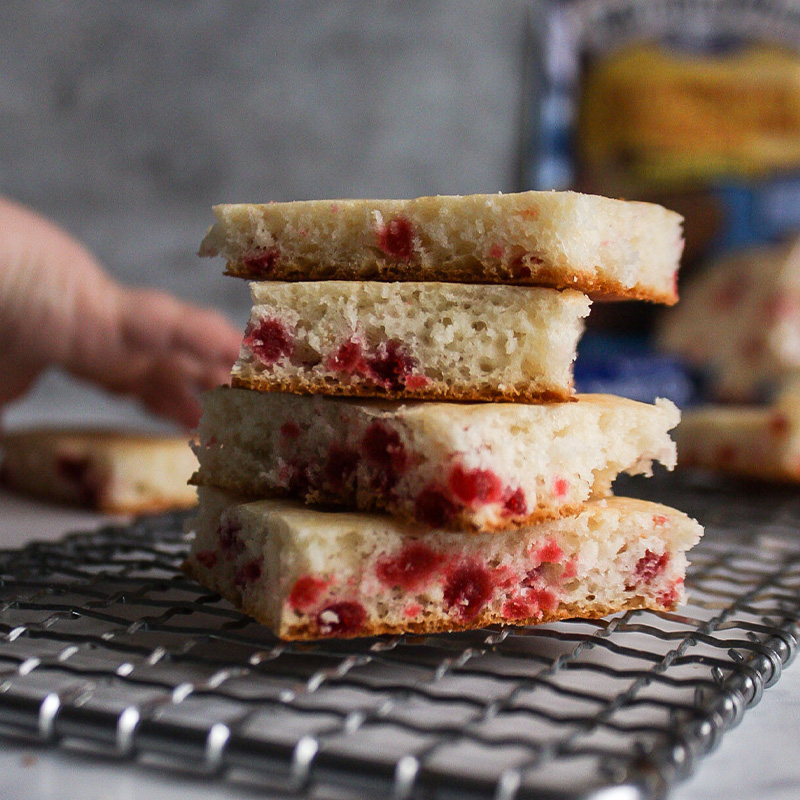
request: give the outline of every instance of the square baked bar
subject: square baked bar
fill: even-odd
[[[578,395],[574,402],[550,404],[401,402],[272,393],[222,387],[205,394],[196,450],[200,468],[194,479],[198,484],[230,489],[251,496],[290,496],[308,503],[328,503],[363,511],[381,510],[428,526],[478,530],[507,528],[576,512],[592,494],[606,494],[618,472],[649,473],[656,459],[671,469],[675,462],[675,447],[668,433],[679,421],[679,410],[667,399],[652,405],[606,395]]]
[[[572,192],[531,191],[522,193],[424,197],[408,200],[317,200],[282,203],[217,205],[213,210],[217,220],[201,243],[200,255],[226,257],[228,274],[259,280],[332,280],[432,281],[534,285],[573,289],[599,296],[649,300],[670,304],[677,302],[676,276],[683,245],[681,216],[655,204],[612,199]]]
[[[528,287],[442,283],[402,283],[323,281],[319,282],[259,282],[251,285],[253,306],[239,358],[232,370],[233,385],[269,391],[458,400],[567,400],[573,391],[572,365],[591,301],[579,292]]]
[[[369,636],[388,633],[434,633],[496,624],[534,624],[572,617],[598,617],[628,609],[672,610],[682,598],[687,560],[684,552],[700,539],[702,527],[683,513],[658,504],[616,497],[589,502],[578,515],[497,534],[474,534],[426,529],[401,523],[387,516],[313,510],[281,499],[247,502],[235,495],[203,486],[191,552],[184,566],[186,572],[286,639]]]

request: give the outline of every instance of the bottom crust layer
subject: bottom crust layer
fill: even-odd
[[[493,611],[487,610],[467,622],[454,620],[450,617],[435,617],[423,622],[413,621],[392,625],[381,622],[367,620],[362,623],[357,632],[339,633],[336,638],[364,638],[384,635],[415,634],[435,634],[478,629],[493,625],[512,625],[516,627],[545,624],[574,618],[597,619],[619,612],[645,609],[655,611],[672,611],[678,606],[677,599],[669,603],[660,603],[653,599],[638,597],[622,601],[616,605],[584,603],[563,603],[553,612],[542,611],[540,615],[517,619],[512,622]],[[181,566],[185,574],[218,593],[239,610],[264,625],[272,628],[271,621],[262,612],[258,605],[240,597],[237,592],[225,591],[225,587],[208,580],[207,573],[196,568],[190,559]],[[307,641],[320,639],[319,628],[314,624],[287,625],[274,633],[282,639],[288,641]]]

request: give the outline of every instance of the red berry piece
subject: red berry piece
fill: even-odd
[[[432,380],[426,376],[421,374],[419,375],[410,375],[406,377],[404,382],[406,390],[414,391],[425,388],[432,383]]]
[[[637,562],[634,573],[638,583],[650,583],[664,571],[669,561],[670,556],[669,551],[659,555],[654,553],[648,549],[642,557]]]
[[[569,489],[569,484],[567,480],[563,478],[558,478],[554,481],[553,488],[553,493],[556,497],[560,499],[564,498],[567,494]]]
[[[415,518],[421,523],[434,528],[442,528],[448,524],[458,511],[458,507],[439,489],[435,487],[427,487],[418,496],[415,502]]]
[[[518,584],[518,573],[508,565],[500,565],[494,568],[492,576],[495,587],[502,589],[509,589]]]
[[[537,548],[536,553],[536,557],[540,563],[551,563],[555,564],[560,562],[564,557],[564,552],[556,542],[552,539],[548,539]]]
[[[270,366],[285,357],[291,356],[294,348],[291,337],[283,323],[279,320],[270,318],[248,326],[243,342],[261,362]]]
[[[212,569],[216,564],[218,560],[218,554],[213,550],[204,550],[196,553],[195,556],[196,560],[203,566],[208,569]]]
[[[420,615],[423,610],[423,606],[418,603],[409,603],[404,607],[403,611],[403,615],[407,618],[414,618]]]
[[[398,475],[405,471],[408,456],[397,432],[389,429],[379,422],[373,422],[366,431],[361,444],[367,463],[383,471]]]
[[[329,450],[324,472],[325,480],[333,490],[337,491],[345,487],[356,469],[360,458],[358,453],[353,450],[334,443]]]
[[[521,586],[528,588],[535,588],[536,586],[544,583],[546,579],[546,571],[542,564],[527,571],[525,576],[521,582]]]
[[[502,614],[504,618],[511,620],[517,620],[527,618],[533,616],[533,610],[530,604],[523,597],[517,597],[509,599],[505,602],[502,608]]]
[[[411,260],[414,255],[414,233],[413,228],[409,220],[403,217],[395,217],[387,222],[378,232],[378,246],[386,255],[398,260]]]
[[[448,486],[454,497],[466,506],[473,507],[499,502],[502,495],[503,486],[496,474],[488,470],[482,470],[478,469],[467,471],[457,464],[451,471],[448,481]]]
[[[576,577],[577,573],[577,558],[574,556],[568,560],[564,566],[561,576],[561,580],[565,581]]]
[[[489,258],[496,260],[500,260],[503,256],[504,251],[502,246],[496,243],[491,246],[489,253]]]
[[[281,425],[279,431],[281,436],[287,439],[294,440],[298,439],[301,433],[301,428],[295,421],[287,421]]]
[[[298,611],[307,611],[317,604],[322,594],[328,585],[328,581],[309,575],[305,575],[296,580],[290,592],[288,599],[289,605],[294,609]]]
[[[556,596],[551,590],[539,588],[529,589],[526,596],[532,607],[534,616],[541,617],[543,612],[552,613],[558,608],[559,602]]]
[[[262,574],[262,569],[261,558],[257,558],[249,562],[239,569],[234,579],[235,585],[241,587],[258,580]]]
[[[408,355],[400,342],[393,339],[386,342],[381,342],[373,355],[368,358],[366,363],[369,376],[377,383],[387,390],[402,390],[407,380],[416,367],[417,361]]]
[[[657,514],[653,516],[653,524],[659,527],[663,526],[667,523],[668,519],[666,515],[661,514]]]
[[[472,561],[457,567],[448,578],[444,588],[443,597],[445,605],[449,613],[463,621],[474,619],[489,600],[492,592],[492,582],[490,574],[486,567],[476,561]]]
[[[56,471],[59,477],[67,483],[76,484],[82,483],[86,478],[90,469],[91,464],[87,457],[68,454],[63,454],[57,457],[56,466]]]
[[[527,515],[528,511],[526,498],[524,492],[521,488],[518,488],[505,499],[503,509],[503,514],[507,516],[517,516],[522,517]]]
[[[233,558],[244,551],[244,545],[239,538],[238,534],[241,532],[241,524],[236,518],[228,518],[220,521],[217,531],[220,550],[229,558]]]
[[[334,355],[329,358],[327,364],[327,368],[332,371],[347,375],[363,374],[367,369],[362,346],[357,340],[351,338],[340,346]]]
[[[376,569],[379,579],[389,587],[398,586],[406,590],[413,590],[427,581],[439,568],[445,557],[422,542],[411,542],[396,555],[383,557],[378,560]]]
[[[667,608],[674,608],[678,601],[678,597],[680,596],[680,592],[677,586],[670,586],[670,588],[663,592],[658,596],[658,602]]]
[[[358,602],[343,601],[328,605],[317,614],[317,623],[320,634],[327,636],[340,636],[344,637],[356,635],[362,627],[366,616],[365,608]]]
[[[280,252],[277,246],[269,249],[258,252],[246,257],[243,261],[244,266],[250,274],[265,276],[269,275],[273,271],[280,256]]]
[[[60,454],[56,461],[56,473],[60,480],[69,487],[71,491],[77,494],[79,502],[89,506],[96,506],[102,496],[104,480],[93,471],[89,457],[69,454]]]
[[[665,591],[658,595],[658,602],[664,606],[672,609],[678,602],[680,595],[680,587],[683,583],[683,580],[678,579]]]

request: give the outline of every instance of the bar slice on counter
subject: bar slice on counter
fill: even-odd
[[[774,404],[768,407],[755,406],[713,405],[687,411],[675,432],[680,466],[704,467],[714,471],[766,480],[800,482],[800,384],[795,384],[782,392]]]
[[[285,500],[245,501],[237,495],[202,486],[194,540],[183,570],[285,639],[341,638],[410,632],[431,633],[479,627],[494,623],[533,624],[573,617],[598,617],[629,609],[671,610],[683,599],[687,552],[702,536],[702,527],[680,511],[645,501],[613,497],[588,503],[578,515],[497,534],[477,534],[421,529],[384,516],[313,510]]]
[[[800,237],[787,242],[750,248],[722,256],[697,275],[685,288],[681,304],[662,316],[658,338],[661,349],[675,354],[706,373],[709,396],[716,400],[755,403],[771,400],[787,379],[800,376]]]
[[[272,393],[223,387],[205,394],[196,450],[200,466],[194,482],[229,489],[251,496],[291,496],[309,503],[329,503],[365,511],[380,510],[433,527],[476,530],[502,529],[574,513],[593,494],[606,494],[619,471],[649,474],[654,460],[672,469],[676,456],[669,432],[679,421],[679,411],[670,401],[661,399],[652,405],[606,395],[578,395],[575,402],[550,404],[401,402]]]
[[[239,358],[232,371],[233,385],[269,391],[462,400],[567,400],[572,392],[572,365],[591,301],[580,292],[527,287],[440,283],[398,283],[325,281],[292,283],[262,282],[251,284],[253,306]]]
[[[9,488],[41,499],[92,508],[111,513],[140,513],[189,508],[197,503],[196,489],[187,483],[198,465],[186,435],[153,435],[114,430],[34,428],[5,434],[0,439],[0,479]]]
[[[229,275],[264,280],[331,280],[435,281],[535,285],[574,289],[599,296],[649,300],[670,304],[677,302],[676,275],[683,244],[681,215],[654,204],[619,200],[570,192],[530,192],[512,194],[425,197],[409,200],[319,200],[282,203],[217,205],[213,210],[217,220],[201,243],[200,255],[226,257]]]

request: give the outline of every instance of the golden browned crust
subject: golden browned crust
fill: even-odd
[[[183,572],[208,588],[218,593],[244,613],[272,629],[276,636],[287,641],[305,641],[329,638],[359,638],[386,635],[411,634],[434,634],[482,628],[491,625],[504,625],[523,626],[545,624],[573,618],[592,619],[601,618],[618,612],[642,609],[657,611],[673,611],[678,603],[663,604],[640,596],[625,599],[616,604],[608,605],[588,601],[584,603],[562,603],[554,612],[545,612],[539,617],[531,617],[510,621],[490,610],[486,609],[468,622],[441,615],[422,621],[406,621],[395,624],[376,622],[365,622],[357,632],[337,637],[323,636],[314,623],[283,625],[277,631],[273,622],[264,616],[259,608],[245,601],[234,593],[222,591],[213,579],[214,572],[197,568],[190,556],[182,565]]]
[[[572,387],[553,387],[538,389],[532,385],[525,387],[488,388],[481,390],[460,389],[443,383],[416,389],[391,390],[370,382],[353,380],[346,384],[336,381],[327,381],[322,378],[315,379],[291,378],[282,379],[265,376],[243,377],[235,374],[231,379],[231,385],[235,388],[244,388],[258,391],[300,394],[318,394],[332,396],[371,397],[398,400],[404,399],[473,402],[471,401],[496,401],[530,403],[570,402],[575,400]]]
[[[376,623],[365,623],[358,633],[334,638],[359,638],[383,635],[414,634],[434,634],[476,629],[494,625],[504,625],[523,626],[545,624],[573,618],[592,619],[602,618],[614,613],[645,608],[656,611],[673,611],[677,604],[666,606],[654,602],[648,602],[645,598],[638,596],[615,605],[587,604],[560,604],[556,611],[545,613],[540,617],[532,617],[511,621],[494,612],[487,610],[468,622],[459,621],[449,617],[441,617],[421,622],[413,622],[391,625]],[[314,640],[330,638],[320,634],[316,626],[312,624],[284,626],[276,635],[283,640]],[[248,615],[260,620],[247,610]]]
[[[339,264],[320,262],[302,264],[280,263],[271,265],[269,269],[259,269],[256,264],[233,260],[227,261],[225,274],[229,276],[262,281],[374,280],[385,281],[431,281],[457,283],[516,285],[548,287],[558,289],[574,289],[586,293],[595,300],[641,300],[673,306],[678,300],[677,283],[669,290],[661,290],[656,287],[638,284],[631,287],[584,271],[578,271],[568,265],[550,264],[530,265],[531,276],[522,277],[501,264],[485,264],[474,259],[440,262],[437,269],[423,268],[416,262],[402,262],[383,260],[377,257],[357,264]]]

